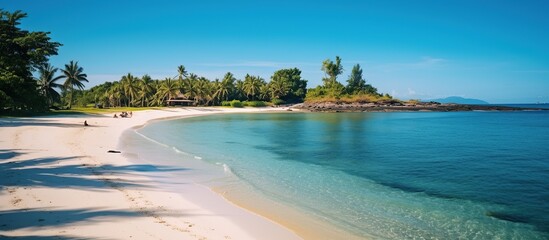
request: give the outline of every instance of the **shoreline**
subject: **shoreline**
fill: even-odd
[[[237,208],[243,209],[251,214],[259,216],[268,220],[275,224],[280,225],[293,232],[303,239],[337,239],[341,238],[350,239],[367,239],[366,237],[353,234],[333,225],[327,221],[297,209],[271,199],[253,190],[244,182],[238,179],[236,183],[232,181],[230,183],[224,182],[217,182],[213,184],[194,183],[209,190],[218,197],[222,198],[230,204]],[[189,115],[183,116],[152,119],[142,125],[132,127],[131,130],[137,130],[145,127],[149,124],[160,121],[167,121],[204,116],[205,115]],[[287,110],[277,109],[270,109],[267,111],[254,111],[248,113],[287,113]],[[143,136],[139,133],[129,133],[140,135],[138,138],[143,137],[164,147],[168,146],[153,139]],[[129,160],[136,163],[148,163],[149,161],[145,156],[145,159],[138,159],[134,158]],[[204,162],[200,159],[200,165],[210,165],[211,163]],[[124,144],[123,135],[119,143]],[[183,166],[190,166],[187,161]],[[186,190],[179,189],[180,193]],[[121,149],[128,148],[122,146]],[[208,179],[207,183],[213,179]],[[138,155],[139,150],[135,151]],[[176,153],[173,157],[177,158]],[[204,171],[198,166],[199,170]],[[193,178],[192,176],[187,178]]]
[[[0,143],[0,169],[5,177],[0,180],[3,187],[0,196],[0,237],[56,237],[60,239],[91,238],[125,239],[129,238],[186,239],[301,239],[297,235],[281,225],[246,209],[237,206],[205,187],[190,184],[184,188],[195,192],[177,193],[158,186],[158,182],[151,182],[150,174],[183,171],[172,167],[149,164],[134,164],[121,154],[106,152],[110,150],[117,150],[123,132],[134,127],[144,126],[151,121],[167,118],[174,118],[222,113],[268,111],[272,109],[248,109],[190,108],[137,111],[132,118],[114,119],[109,116],[67,116],[0,119],[1,138]],[[202,196],[203,205],[190,201],[188,196]],[[84,119],[91,125],[83,127]]]

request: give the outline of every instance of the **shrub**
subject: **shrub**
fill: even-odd
[[[240,108],[244,107],[244,104],[239,100],[234,100],[230,102],[230,106],[234,107],[235,108]]]
[[[221,106],[231,106],[231,102],[229,101],[222,101],[221,104]]]
[[[275,98],[273,99],[272,100],[273,105],[281,105],[285,103],[286,102],[280,99]]]
[[[263,107],[267,106],[267,103],[263,101],[246,101],[242,104],[244,104],[244,106],[255,107]]]

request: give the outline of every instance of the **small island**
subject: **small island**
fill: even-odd
[[[452,97],[438,101],[429,101],[425,102],[418,100],[412,100],[404,101],[397,99],[386,93],[379,93],[378,89],[367,83],[362,74],[362,69],[358,63],[353,68],[345,86],[338,81],[337,77],[344,72],[341,63],[341,58],[337,55],[335,62],[328,59],[323,62],[322,69],[325,73],[323,80],[323,85],[308,90],[304,103],[292,106],[296,109],[314,112],[391,112],[414,111],[433,111],[440,112],[463,111],[511,111],[534,110],[546,110],[541,108],[525,108],[504,106],[490,105],[486,102],[472,99],[464,99],[468,104],[451,103],[459,98]]]

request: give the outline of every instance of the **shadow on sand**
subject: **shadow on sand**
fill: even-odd
[[[118,166],[108,165],[70,164],[58,164],[64,161],[71,161],[81,156],[37,158],[27,158],[28,152],[21,150],[0,149],[0,195],[11,194],[18,188],[48,187],[55,188],[66,188],[83,189],[91,191],[103,191],[128,187],[132,189],[154,189],[153,183],[144,180],[140,181],[132,180],[132,182],[122,179],[126,176],[143,172],[165,172],[184,171],[189,169],[157,166],[147,164]],[[12,237],[5,235],[12,231],[26,228],[39,227],[53,227],[77,223],[83,221],[111,221],[114,217],[118,221],[128,218],[150,216],[150,214],[135,210],[89,209],[61,209],[49,208],[15,209],[15,205],[10,208],[2,207],[9,210],[0,211],[0,239],[6,238],[21,239],[85,239],[72,236],[41,236],[37,235]],[[153,213],[157,216],[166,216],[171,214],[164,212]],[[185,213],[177,213],[178,217]]]

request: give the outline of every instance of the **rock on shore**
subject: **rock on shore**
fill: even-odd
[[[293,108],[303,110],[314,112],[388,112],[421,111],[447,112],[458,111],[510,111],[533,110],[545,110],[543,109],[508,107],[504,106],[482,105],[454,104],[443,104],[435,102],[404,103],[397,101],[384,101],[386,102],[370,103],[336,103],[332,102],[310,103],[304,103],[293,106]]]

